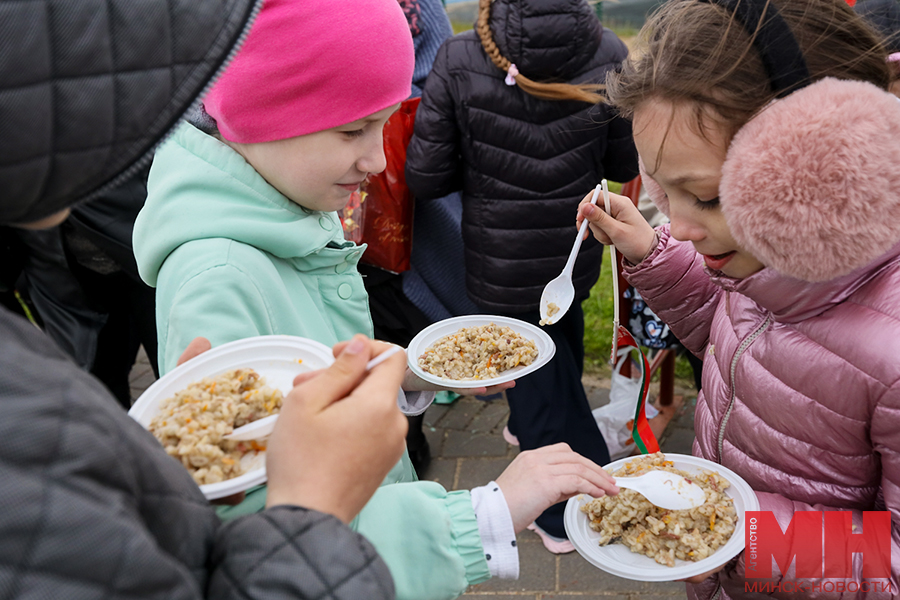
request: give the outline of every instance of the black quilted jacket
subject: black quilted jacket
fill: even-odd
[[[575,237],[575,217],[578,201],[604,177],[614,181],[630,181],[637,173],[637,158],[628,121],[614,117],[608,106],[566,101],[541,101],[504,82],[505,74],[491,63],[474,30],[453,37],[441,47],[425,87],[407,157],[406,179],[417,200],[435,199],[457,190],[463,190],[463,224],[468,292],[473,301],[487,310],[509,313],[537,310],[543,286],[561,272]],[[495,0],[490,25],[501,52],[527,77],[540,81],[599,82],[626,57],[627,47],[609,30],[603,28],[585,0]],[[577,298],[584,299],[598,276],[602,247],[591,237],[583,245],[574,275]]]
[[[122,412],[100,383],[77,368],[46,336],[22,319],[0,307],[0,599],[252,599],[256,598],[393,599],[393,584],[386,566],[368,542],[332,517],[297,507],[279,507],[222,524],[185,470],[151,436]],[[149,159],[149,152],[220,70],[261,4],[258,0],[113,0],[98,1],[0,0],[0,224],[40,219],[125,178]]]

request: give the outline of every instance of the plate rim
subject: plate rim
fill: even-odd
[[[482,380],[456,380],[439,377],[425,371],[419,367],[417,353],[408,352],[408,365],[415,375],[427,382],[437,385],[459,389],[468,389],[492,386],[514,380],[533,372],[547,364],[556,354],[556,344],[547,332],[532,323],[511,317],[499,315],[463,315],[441,320],[433,323],[418,333],[407,345],[407,349],[414,347],[417,343],[421,344],[423,339],[436,329],[456,322],[460,323],[475,320],[485,322],[472,325],[486,324],[493,322],[505,325],[514,324],[522,327],[533,333],[535,338],[539,338],[549,349],[545,356],[541,353],[533,363],[519,370],[511,369],[504,372],[510,374]]]
[[[150,398],[161,395],[160,391],[168,386],[170,381],[197,371],[202,371],[204,366],[236,351],[241,351],[261,346],[280,345],[299,348],[308,351],[322,352],[323,361],[327,357],[334,361],[331,348],[313,339],[296,336],[278,334],[248,337],[217,346],[178,366],[159,378],[152,384],[136,399],[126,414],[147,432],[145,425],[138,420],[139,405],[145,397]],[[265,463],[263,466],[233,478],[217,483],[198,485],[200,490],[208,500],[219,499],[254,487],[267,481]],[[210,376],[209,374],[197,373],[196,379]]]
[[[726,467],[703,458],[679,453],[663,452],[667,460],[674,458],[685,462],[699,461],[691,466],[715,471],[730,482],[732,490],[742,489],[749,505],[745,508],[731,537],[726,544],[737,536],[739,543],[734,546],[734,553],[720,553],[724,546],[705,559],[692,563],[673,568],[660,565],[657,574],[645,575],[630,574],[626,571],[613,568],[599,560],[580,546],[579,536],[574,534],[569,528],[576,526],[569,521],[587,517],[580,510],[584,498],[593,499],[589,494],[579,494],[571,498],[567,502],[564,514],[564,524],[567,535],[578,553],[588,562],[603,571],[626,579],[649,582],[667,582],[702,574],[725,564],[744,549],[744,543],[746,519],[742,516],[747,512],[759,510],[759,503],[755,492],[744,479]],[[610,472],[630,461],[642,455],[627,457],[613,461],[603,467]]]

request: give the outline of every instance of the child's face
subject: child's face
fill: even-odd
[[[698,130],[693,105],[687,103],[675,104],[656,99],[643,102],[634,112],[634,137],[637,148],[648,170],[666,193],[669,201],[671,225],[670,233],[677,240],[690,241],[709,267],[733,278],[744,278],[762,269],[764,265],[751,254],[735,243],[718,201],[720,179],[728,145],[728,139],[724,128],[716,125],[712,118],[706,118],[705,138]]]
[[[322,131],[283,140],[249,144],[227,142],[247,160],[270,184],[295,203],[313,211],[334,211],[342,209],[368,174],[380,173],[386,166],[382,134],[385,123],[397,108],[398,104],[377,112],[357,121]]]

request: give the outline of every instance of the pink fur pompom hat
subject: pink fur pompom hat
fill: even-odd
[[[774,90],[788,89],[740,129],[730,144],[718,191],[723,214],[736,242],[768,267],[781,274],[808,282],[827,281],[864,267],[900,243],[900,99],[870,83],[826,78],[805,86],[799,80],[807,76],[805,62],[797,46],[785,50],[783,45],[767,65]],[[642,180],[649,195],[662,212],[668,215],[668,202],[660,186],[648,175],[641,163]],[[797,62],[787,66],[783,57],[794,54]],[[780,39],[795,44],[791,33]],[[731,5],[729,0],[707,0]],[[754,2],[739,4],[753,8]]]
[[[826,281],[865,266],[900,242],[900,99],[869,83],[825,78],[774,103],[739,130],[729,148],[720,185],[720,199],[724,216],[736,241],[766,265],[783,274],[806,281]]]
[[[227,140],[240,143],[257,143],[285,139],[328,129],[355,121],[405,100],[410,95],[414,61],[413,42],[407,21],[397,0],[266,0],[244,45],[204,100],[204,109],[215,120],[220,133]]]

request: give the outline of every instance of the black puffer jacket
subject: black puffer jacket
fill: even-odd
[[[561,272],[575,237],[574,218],[579,201],[604,177],[614,181],[630,181],[637,173],[637,159],[628,122],[613,115],[609,107],[578,102],[539,100],[504,82],[505,74],[492,64],[474,30],[453,37],[442,46],[426,84],[408,151],[406,179],[417,200],[436,199],[461,188],[464,195],[463,234],[466,251],[467,291],[474,302],[491,311],[510,313],[537,310],[543,286]],[[604,30],[585,0],[495,0],[489,24],[501,53],[517,66],[520,72],[535,81],[599,82],[626,57],[627,48],[609,29]],[[598,276],[602,247],[591,237],[583,245],[574,275],[577,298],[584,299]]]
[[[45,336],[25,320],[0,307],[0,598],[67,599],[179,599],[394,598],[394,589],[388,569],[367,541],[333,517],[296,507],[278,507],[222,524],[189,475],[151,436],[121,410],[100,383],[82,371]],[[139,168],[153,147],[219,71],[261,5],[261,0],[112,0],[101,2],[32,2],[0,1],[0,224],[38,220],[95,193],[97,189]]]

